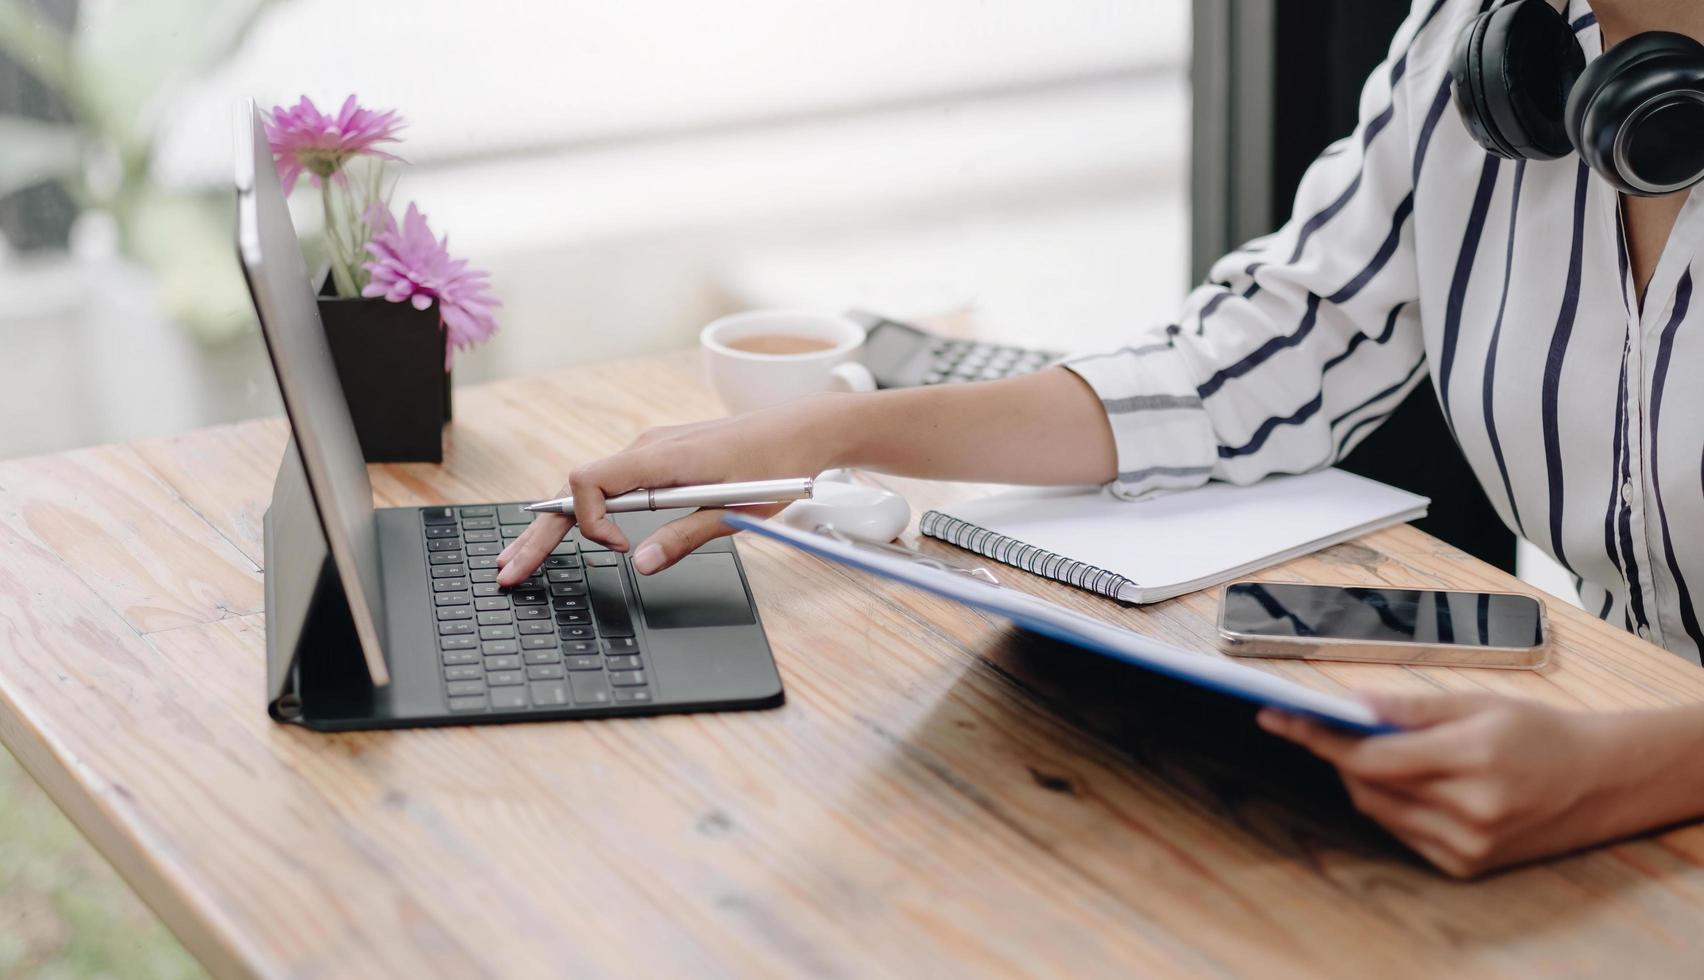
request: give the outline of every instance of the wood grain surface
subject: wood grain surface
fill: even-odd
[[[1704,967],[1704,832],[1690,826],[1464,884],[1438,876],[1349,809],[1329,771],[1253,729],[1249,709],[1020,633],[970,610],[754,539],[740,544],[789,696],[784,708],[757,712],[324,735],[272,724],[265,713],[260,523],[286,433],[270,419],[147,442],[0,463],[0,737],[189,947],[218,975],[299,976],[897,975],[1524,976],[1698,975]],[[616,450],[644,428],[717,414],[689,353],[628,361],[459,391],[444,466],[390,465],[372,469],[380,506],[548,496],[574,464]],[[1322,689],[1484,689],[1597,711],[1704,700],[1704,671],[1552,600],[1553,659],[1539,672],[1264,662],[1262,667]],[[1273,569],[1270,579],[1531,590],[1411,528],[1398,528]],[[1212,594],[1131,608],[1005,569],[1002,580],[1214,656]],[[980,489],[880,478],[906,494],[918,512]]]

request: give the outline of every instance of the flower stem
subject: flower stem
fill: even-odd
[[[350,269],[345,246],[338,229],[333,199],[334,183],[328,179],[322,182],[322,206],[325,228],[324,233],[328,246],[331,273],[337,296],[344,298],[355,298],[358,294]]]

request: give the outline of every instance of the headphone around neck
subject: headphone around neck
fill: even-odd
[[[1704,179],[1704,45],[1683,34],[1647,31],[1619,43],[1588,65],[1565,15],[1546,0],[1499,0],[1464,26],[1455,46],[1452,67],[1455,102],[1469,133],[1486,150],[1501,157],[1549,160],[1577,151],[1585,163],[1623,193],[1648,197],[1683,190]]]

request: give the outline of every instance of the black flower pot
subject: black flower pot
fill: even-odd
[[[382,298],[346,299],[321,294],[318,306],[330,349],[349,406],[365,459],[369,462],[442,462],[442,428],[451,418],[451,386],[446,364],[446,338],[435,306],[419,311],[408,303],[393,303]]]

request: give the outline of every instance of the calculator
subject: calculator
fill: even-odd
[[[999,379],[1033,372],[1065,356],[1063,352],[1037,350],[1014,346],[946,338],[908,324],[863,311],[853,310],[846,315],[868,331],[863,360],[881,389]]]

